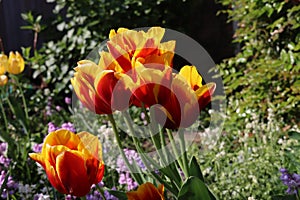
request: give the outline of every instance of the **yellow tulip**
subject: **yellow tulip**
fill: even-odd
[[[8,59],[6,55],[4,54],[0,54],[0,75],[1,75],[5,74],[8,67]]]
[[[145,199],[154,200],[164,200],[164,187],[163,185],[159,185],[157,189],[152,183],[148,182],[147,183],[143,184],[138,187],[137,191],[131,191],[126,193],[127,195],[128,200],[147,200]]]
[[[87,132],[83,132],[76,134],[67,130],[62,129],[49,133],[49,135],[45,138],[41,153],[30,153],[29,156],[34,160],[42,165],[45,170],[49,180],[53,187],[55,187],[60,193],[74,195],[79,197],[87,194],[93,184],[98,184],[102,179],[104,172],[104,164],[102,160],[102,150],[101,145],[97,137]]]
[[[3,86],[7,84],[8,80],[7,76],[5,75],[0,75],[0,86]]]
[[[25,67],[24,59],[23,58],[18,52],[14,53],[15,52],[10,52],[9,56],[8,63],[7,71],[12,74],[19,74],[23,72]]]

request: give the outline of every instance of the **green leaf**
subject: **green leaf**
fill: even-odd
[[[179,173],[175,165],[174,164],[174,163],[170,164],[169,166],[159,169],[159,171],[163,174],[167,176],[171,179],[176,182],[176,184],[180,186],[181,184],[181,178]]]
[[[192,176],[198,177],[198,178],[204,182],[203,174],[202,173],[199,165],[196,158],[194,157],[196,156],[193,156],[190,161],[189,166],[189,175]]]
[[[297,200],[296,195],[275,195],[277,196],[272,196],[272,198],[270,199],[275,200],[296,200],[296,198]]]
[[[289,138],[290,138],[300,141],[300,133],[296,131],[290,131],[288,132]]]
[[[209,200],[211,199],[207,188],[205,184],[199,178],[195,177],[191,176],[193,177],[190,177],[185,181],[180,190],[178,196],[178,200],[196,200],[194,199],[201,200]]]
[[[120,200],[127,200],[127,196],[125,192],[118,191],[114,190],[107,190],[110,194],[116,197]]]

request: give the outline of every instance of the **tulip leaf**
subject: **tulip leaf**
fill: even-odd
[[[201,181],[205,182],[204,179],[203,175],[201,171],[200,165],[199,165],[195,156],[193,156],[190,161],[189,166],[189,175],[192,176],[198,177]],[[211,200],[215,200],[218,198],[210,191],[211,190],[207,187]]]
[[[171,163],[169,166],[159,169],[160,172],[165,175],[171,179],[173,179],[176,183],[177,185],[181,184],[181,178],[179,173],[175,165],[173,164],[175,163]]]
[[[203,181],[202,181],[197,177],[191,176],[185,181],[180,190],[178,196],[177,200],[196,200],[194,199],[201,200],[211,200],[209,192],[206,186]]]
[[[193,156],[190,161],[189,166],[189,175],[192,176],[198,177],[198,178],[204,182],[204,179],[199,165],[196,158],[194,157],[196,156]]]
[[[118,191],[114,190],[108,190],[110,189],[106,190],[112,195],[116,197],[120,200],[127,200],[127,196],[125,192]]]

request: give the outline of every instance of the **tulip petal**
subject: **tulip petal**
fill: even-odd
[[[84,151],[83,154],[88,155],[90,155],[97,160],[102,161],[102,147],[100,142],[97,136],[94,135],[87,132],[81,132],[77,134],[80,138],[81,142],[78,146],[78,150],[80,151]]]
[[[44,141],[42,152],[43,155],[47,154],[46,153],[47,147],[46,149],[47,144],[48,146],[63,145],[67,147],[72,150],[73,149],[77,149],[77,145],[79,144],[80,140],[78,136],[72,132],[64,129],[59,129],[59,130],[52,132],[49,134],[47,136]]]
[[[45,163],[44,158],[41,153],[29,153],[29,157],[35,161],[42,165],[43,168],[45,168]]]
[[[0,54],[0,75],[4,75],[6,72],[8,65],[8,59],[6,55],[4,54]]]
[[[202,109],[211,101],[211,97],[215,90],[216,86],[216,84],[214,83],[209,83],[205,85],[200,88],[196,91],[196,95],[198,96],[198,100],[199,108]]]
[[[184,77],[193,90],[195,90],[195,91],[200,87],[202,86],[202,78],[197,71],[196,67],[194,66],[185,66],[180,70],[179,74]]]
[[[129,54],[118,45],[113,43],[110,40],[108,43],[107,41],[107,46],[112,56],[119,64],[124,71],[125,72],[129,71],[131,68],[131,60]]]
[[[56,163],[56,170],[59,178],[68,192],[69,193],[76,196],[80,197],[86,195],[90,190],[90,184],[88,178],[87,170],[85,165],[85,161],[82,155],[77,151],[66,151],[61,154],[57,156]]]
[[[54,166],[51,165],[49,161],[46,160],[45,163],[45,170],[50,183],[51,183],[52,186],[57,189],[60,193],[67,194],[68,192],[66,188],[64,186],[59,178],[55,169]]]

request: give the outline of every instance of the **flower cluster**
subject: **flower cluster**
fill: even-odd
[[[7,72],[14,75],[19,74],[23,72],[25,67],[25,63],[23,57],[17,52],[10,52],[9,57],[8,56],[2,53],[0,55],[0,86],[6,85],[8,81],[8,79],[6,75],[4,74]]]
[[[175,45],[175,41],[161,42],[164,35],[165,29],[158,27],[152,27],[147,32],[130,30],[121,28],[116,31],[112,30],[109,36],[110,40],[107,43],[108,52],[104,51],[100,52],[100,60],[98,64],[88,60],[79,61],[74,76],[71,80],[72,84],[77,95],[83,105],[92,111],[98,114],[110,114],[116,110],[123,110],[132,105],[139,107],[150,107],[157,104],[162,105],[156,109],[156,121],[168,128],[188,127],[196,120],[199,115],[199,111],[205,107],[211,100],[211,95],[215,89],[215,83],[202,84],[202,77],[199,75],[195,66],[184,66],[179,73],[174,73],[172,68]]]
[[[119,184],[124,185],[126,185],[128,190],[129,191],[136,188],[138,185],[138,183],[134,181],[130,174],[129,170],[126,165],[125,162],[121,156],[119,156],[117,160],[117,166],[116,170],[118,171],[119,175]],[[124,152],[128,160],[131,165],[132,165],[134,161],[137,165],[139,167],[143,170],[146,170],[146,168],[139,155],[135,150],[125,149],[124,148]]]
[[[289,173],[287,169],[283,168],[282,168],[278,171],[280,171],[282,175],[281,174],[280,178],[284,185],[288,186],[288,190],[287,188],[286,193],[291,194],[296,194],[298,193],[298,189],[300,189],[300,175],[295,173],[291,174]]]
[[[2,192],[1,197],[1,198],[6,199],[8,198],[8,195],[10,195],[14,193],[15,193],[15,192],[18,188],[18,183],[15,182],[11,176],[8,176],[8,178],[5,186]],[[0,178],[0,184],[2,188],[3,185],[7,175],[5,171],[1,171]]]

